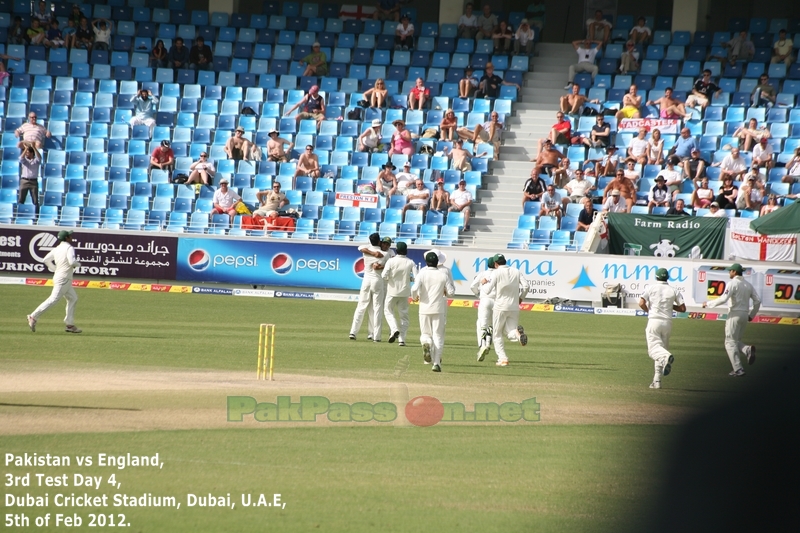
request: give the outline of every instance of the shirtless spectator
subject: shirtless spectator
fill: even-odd
[[[590,198],[585,198],[581,200],[584,208],[578,215],[577,231],[588,231],[589,227],[593,221],[595,212],[593,203]]]
[[[628,147],[626,161],[646,165],[648,158],[648,148],[649,144],[646,138],[647,132],[646,128],[639,128],[637,137],[633,138]]]
[[[503,123],[499,121],[499,114],[494,110],[490,116],[490,120],[485,123],[476,125],[475,130],[471,131],[465,127],[459,128],[457,131],[459,138],[473,142],[475,145],[478,141],[492,144],[494,148],[494,159],[496,160],[499,155],[501,133],[503,129]]]
[[[285,195],[281,190],[281,186],[279,182],[275,181],[272,185],[272,189],[260,191],[255,195],[259,203],[259,207],[253,212],[253,216],[272,217],[277,216],[279,211],[289,203]]]
[[[678,100],[672,97],[673,93],[672,87],[669,87],[664,90],[664,96],[656,100],[648,100],[645,105],[658,105],[660,112],[660,118],[666,119],[691,118],[692,115],[686,111],[684,104]]]
[[[14,133],[15,137],[20,138],[20,142],[17,144],[17,148],[23,149],[28,145],[33,145],[37,150],[42,151],[45,138],[51,138],[51,133],[44,126],[37,124],[37,114],[33,111],[28,112],[28,121],[16,129]]]
[[[647,26],[645,17],[639,17],[637,24],[633,27],[629,33],[630,40],[635,44],[646,44],[650,40],[651,34],[651,29]]]
[[[618,167],[621,159],[617,153],[617,147],[613,145],[606,147],[606,153],[601,160],[598,160],[595,165],[595,171],[598,177],[611,176],[618,172]]]
[[[300,156],[298,159],[295,173],[293,179],[293,189],[295,186],[296,178],[299,176],[309,176],[313,178],[319,178],[321,169],[319,163],[319,159],[317,155],[313,153],[313,146],[307,145],[304,152]]]
[[[422,110],[424,105],[427,103],[430,98],[430,89],[426,87],[422,78],[417,78],[415,86],[410,91],[408,97],[408,110]]]
[[[522,204],[524,208],[525,202],[536,202],[540,201],[545,191],[545,186],[543,182],[540,178],[540,174],[544,173],[540,167],[536,166],[531,170],[530,177],[523,186],[523,195]]]
[[[544,142],[543,147],[535,161],[536,166],[548,174],[551,175],[554,169],[558,167],[561,160],[565,158],[565,155],[556,148],[548,138]]]
[[[472,171],[471,158],[476,157],[482,157],[488,154],[485,152],[477,155],[463,148],[463,142],[461,139],[457,139],[454,143],[453,149],[449,150],[446,146],[443,151],[446,157],[452,159],[452,169],[464,172]]]
[[[558,169],[554,170],[552,176],[552,182],[556,187],[558,189],[563,189],[567,183],[575,179],[576,171],[570,168],[571,162],[566,156],[560,163]]]
[[[622,103],[622,108],[617,112],[615,116],[618,120],[627,119],[640,118],[641,116],[640,110],[642,103],[642,96],[637,93],[638,89],[636,85],[631,85],[628,92],[623,96]]]
[[[622,197],[627,205],[627,210],[628,212],[633,205],[636,197],[633,186],[629,180],[624,175],[624,171],[620,169],[616,173],[614,177],[605,188],[603,194],[603,201],[605,202],[610,194],[616,190]]]
[[[294,147],[294,143],[280,137],[278,131],[274,130],[271,130],[268,135],[270,139],[266,144],[267,152],[267,160],[269,161],[282,163],[290,160],[289,154],[284,151],[284,145],[288,145],[288,149],[290,150]]]
[[[430,197],[430,192],[424,185],[423,181],[421,179],[416,181],[416,188],[412,190],[406,195],[407,203],[403,208],[402,215],[405,220],[406,213],[409,209],[422,211],[423,220],[427,210]]]
[[[430,210],[440,213],[444,216],[447,212],[450,204],[450,195],[444,188],[444,180],[440,178],[436,181],[436,186],[432,195],[430,206]],[[413,191],[416,189],[410,189]]]
[[[224,150],[228,157],[228,159],[237,160],[248,160],[252,147],[250,140],[244,137],[245,129],[240,126],[235,129],[234,136],[227,141],[225,145]]]
[[[602,10],[596,10],[594,18],[587,20],[587,39],[593,41],[600,41],[603,47],[608,43],[612,29],[612,25],[609,21],[605,19]]]
[[[575,115],[579,115],[583,106],[588,100],[588,98],[580,93],[580,86],[572,84],[571,91],[568,95],[563,95],[560,99],[560,109],[562,113]]]
[[[296,115],[296,120],[299,125],[300,120],[309,119],[317,120],[317,130],[320,124],[325,118],[325,110],[326,110],[324,98],[319,93],[319,86],[315,85],[309,89],[308,93],[297,103],[284,113],[284,116],[289,116],[296,108],[301,107],[302,111]]]
[[[690,107],[695,108],[699,106],[701,111],[706,109],[710,103],[713,96],[722,94],[722,89],[715,84],[711,79],[712,73],[710,69],[705,69],[702,74],[701,78],[695,81],[691,93],[687,98],[686,107]]]
[[[450,196],[450,206],[448,209],[449,212],[460,212],[464,214],[464,231],[469,231],[470,227],[469,222],[472,202],[473,202],[472,194],[466,189],[466,181],[462,179],[459,182],[458,187]]]
[[[611,132],[610,125],[605,122],[603,115],[598,115],[596,118],[596,123],[592,128],[590,134],[590,142],[592,147],[597,148],[604,148],[610,145]]]

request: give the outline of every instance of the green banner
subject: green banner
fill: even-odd
[[[634,255],[664,257],[681,257],[715,259],[723,259],[725,229],[727,225],[727,217],[660,216],[617,213],[609,213],[608,218],[610,253],[620,255]]]

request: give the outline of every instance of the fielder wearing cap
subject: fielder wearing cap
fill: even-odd
[[[493,258],[495,264],[493,277],[484,283],[486,292],[490,294],[494,292],[495,298],[493,310],[493,336],[495,351],[498,357],[497,366],[507,367],[509,363],[505,348],[506,337],[509,341],[519,341],[522,346],[526,346],[528,338],[519,322],[519,305],[524,299],[528,291],[528,285],[517,268],[509,267],[503,254],[496,254]]]
[[[494,257],[487,258],[487,266],[486,270],[481,271],[476,274],[469,288],[475,296],[479,298],[478,315],[476,327],[478,346],[477,361],[482,361],[491,349],[492,341],[492,327],[495,293],[487,291],[488,283],[491,279],[494,273],[494,268],[495,264]]]
[[[77,261],[72,243],[73,230],[62,230],[57,235],[58,246],[54,247],[42,260],[50,271],[54,272],[53,279],[53,289],[50,296],[27,317],[28,325],[32,332],[36,332],[36,325],[39,317],[63,297],[66,299],[65,333],[82,333],[81,329],[74,325],[74,313],[78,298],[76,293],[72,286],[73,271],[82,265]]]
[[[727,285],[726,289],[722,296],[712,301],[703,303],[703,307],[711,308],[721,306],[728,302],[729,308],[725,328],[725,347],[733,369],[728,375],[738,377],[745,375],[741,362],[741,355],[745,355],[749,365],[754,364],[756,355],[756,347],[752,345],[745,345],[741,341],[747,323],[756,316],[761,305],[761,301],[753,286],[743,278],[744,269],[741,264],[735,263],[728,268],[731,281]],[[752,310],[750,306],[751,299],[753,303]]]
[[[424,256],[426,267],[420,270],[411,289],[412,298],[419,303],[420,341],[423,348],[423,359],[425,363],[432,363],[432,371],[441,373],[441,363],[445,337],[445,328],[448,298],[455,294],[455,287],[451,277],[439,267],[439,255],[434,251],[427,251]]]
[[[415,263],[407,257],[407,246],[405,242],[399,241],[396,246],[396,255],[387,261],[382,271],[382,276],[385,282],[386,292],[384,307],[384,314],[391,333],[388,343],[399,341],[399,346],[404,346],[409,325],[409,304],[408,299],[411,295],[411,282],[415,269]]]
[[[668,284],[669,274],[665,268],[659,268],[656,272],[656,284],[649,285],[643,293],[639,301],[640,308],[648,313],[648,321],[645,331],[649,357],[654,361],[655,374],[650,385],[650,389],[660,389],[662,376],[670,375],[674,358],[669,350],[669,346],[672,324],[672,311],[685,312],[686,308],[682,295],[678,290]]]
[[[365,313],[368,318],[368,334],[367,339],[376,342],[381,342],[382,324],[382,315],[385,292],[385,284],[381,272],[387,262],[393,255],[389,248],[392,240],[381,239],[378,233],[369,234],[370,244],[359,246],[358,250],[363,254],[364,272],[358,304],[354,313],[349,335],[349,340],[356,340],[356,335],[360,329]]]

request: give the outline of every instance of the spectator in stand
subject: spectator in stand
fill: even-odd
[[[460,38],[473,39],[478,31],[478,26],[477,17],[473,12],[473,3],[467,3],[465,7],[465,13],[460,18],[458,24],[458,37]]]
[[[447,109],[444,114],[440,126],[440,139],[442,140],[453,141],[454,137],[457,138],[456,132],[458,121],[453,109]]]
[[[289,153],[294,146],[294,143],[285,139],[280,137],[278,130],[272,130],[268,133],[269,139],[266,144],[267,158],[268,161],[279,163],[289,162],[290,158],[288,154],[284,150],[284,145],[288,145]]]
[[[228,159],[237,160],[248,160],[252,149],[252,144],[250,140],[244,136],[245,131],[243,127],[239,126],[235,129],[233,137],[229,138],[225,145],[224,150],[228,157]]]
[[[557,227],[560,227],[561,218],[563,213],[564,200],[556,190],[553,184],[548,184],[546,190],[546,191],[542,197],[539,217],[548,216],[557,218]]]
[[[64,46],[65,42],[62,31],[59,29],[59,25],[58,20],[54,19],[49,23],[49,28],[45,42],[45,46],[49,48],[58,48]]]
[[[111,33],[113,30],[113,22],[103,18],[92,20],[92,27],[94,34],[94,42],[93,49],[107,51],[110,49]]]
[[[584,72],[589,72],[594,80],[598,72],[598,68],[595,62],[597,53],[600,51],[600,47],[603,45],[602,41],[585,39],[573,41],[572,44],[578,56],[578,63],[569,66],[568,81],[564,89],[569,90],[577,73]],[[591,46],[593,43],[598,45],[594,49]]]
[[[695,108],[699,106],[701,111],[706,109],[710,103],[713,96],[718,96],[722,93],[722,89],[713,82],[711,78],[712,73],[710,69],[705,69],[701,78],[695,81],[691,92],[686,101],[686,107],[690,107]]]
[[[604,148],[610,145],[611,130],[609,124],[605,122],[603,115],[598,115],[596,118],[596,123],[592,128],[590,135],[590,142],[592,147],[597,148]]]
[[[28,122],[23,124],[15,130],[14,135],[20,139],[16,147],[22,150],[27,146],[32,145],[38,150],[42,150],[44,145],[45,138],[51,138],[51,134],[44,126],[37,124],[37,114],[32,111],[28,113]]]
[[[791,184],[796,183],[800,183],[800,147],[796,148],[792,157],[786,164],[785,166],[787,174],[781,178],[781,182]]]
[[[661,166],[663,162],[664,140],[662,139],[660,129],[654,128],[651,133],[651,137],[648,143],[648,164]]]
[[[568,195],[564,200],[565,204],[572,202],[573,203],[580,203],[596,188],[593,184],[584,178],[583,169],[578,169],[574,171],[575,178],[568,182],[564,187]]]
[[[6,68],[6,64],[1,61],[0,62],[0,85],[1,85],[5,86],[6,82],[7,79],[10,78],[10,75]]]
[[[561,112],[573,115],[580,115],[583,106],[588,101],[587,97],[580,93],[580,86],[572,84],[571,88],[571,92],[568,94],[560,97],[560,108]]]
[[[760,216],[763,216],[772,212],[776,210],[780,207],[777,202],[777,197],[775,194],[771,194],[768,196],[768,200],[767,204],[762,206],[760,212]]]
[[[159,39],[150,53],[149,64],[151,68],[165,68],[169,65],[168,58],[169,53],[165,47],[163,40]]]
[[[739,191],[736,201],[736,207],[740,210],[746,210],[760,212],[765,194],[765,188],[763,183],[758,178],[758,170],[754,167],[753,170],[747,177]]]
[[[394,154],[400,154],[410,156],[414,154],[414,148],[410,131],[405,126],[405,121],[398,119],[392,123],[396,130],[391,137],[389,155],[390,159]]]
[[[609,40],[612,29],[612,23],[605,19],[602,10],[596,10],[594,18],[587,19],[587,35],[586,39],[590,41],[595,41],[599,42],[599,45],[605,47]]]
[[[639,128],[637,137],[632,139],[627,149],[627,154],[626,161],[637,163],[643,165],[647,164],[648,157],[648,148],[649,144],[646,138],[647,133],[647,129],[643,127]]]
[[[603,212],[618,213],[625,213],[629,212],[626,202],[621,197],[620,191],[615,189],[607,197],[603,204]]]
[[[767,74],[762,74],[759,79],[759,82],[753,91],[751,97],[751,101],[754,107],[765,107],[769,109],[775,104],[777,96],[775,88],[770,82]]]
[[[640,44],[644,45],[648,43],[652,34],[651,29],[647,26],[645,17],[639,17],[636,25],[629,31],[629,39],[635,45]]]
[[[695,139],[691,134],[691,131],[685,127],[680,130],[680,136],[676,139],[676,143],[670,151],[670,155],[676,155],[681,160],[685,160],[691,157],[691,153],[693,149],[700,149]]]
[[[42,162],[40,153],[33,144],[27,144],[23,149],[22,153],[19,158],[19,164],[20,172],[18,198],[18,204],[21,205],[26,201],[28,193],[30,192],[34,206],[39,207],[38,184],[39,170]]]
[[[426,87],[422,78],[417,78],[414,86],[410,91],[408,97],[408,110],[422,110],[424,105],[427,103],[430,98],[430,89]]]
[[[308,176],[314,178],[320,177],[321,169],[318,156],[313,153],[314,148],[311,145],[307,145],[304,152],[298,157],[295,173],[293,177],[293,181],[292,188],[295,189],[296,178],[299,176]]]
[[[664,176],[666,180],[666,185],[670,188],[671,198],[673,202],[681,190],[683,182],[683,168],[679,165],[680,161],[677,157],[673,155],[667,159],[665,167],[660,174]]]
[[[76,29],[74,43],[74,47],[86,49],[90,53],[92,49],[94,35],[93,30],[90,26],[86,17],[81,17],[79,25]]]
[[[479,81],[473,74],[474,70],[471,66],[467,66],[465,70],[465,76],[459,82],[459,97],[463,99],[471,97],[474,92],[478,89]]]
[[[636,118],[640,118],[640,108],[642,104],[642,96],[637,94],[638,89],[636,85],[630,85],[629,92],[624,95],[622,101],[622,107],[615,115],[618,120]]]
[[[154,149],[151,154],[150,159],[149,171],[156,169],[167,171],[168,177],[175,167],[175,157],[169,140],[162,140],[159,146]]]
[[[283,115],[288,116],[298,107],[302,109],[295,117],[298,124],[301,120],[308,119],[312,119],[316,120],[318,130],[321,123],[325,118],[325,112],[326,110],[324,98],[319,93],[319,86],[313,85],[305,96],[288,110]]]
[[[480,79],[475,96],[477,98],[497,98],[500,94],[500,89],[503,85],[516,87],[518,91],[521,89],[520,85],[515,83],[507,82],[494,73],[494,63],[488,62],[485,67],[484,76]]]
[[[692,214],[684,209],[685,208],[685,204],[683,199],[677,199],[674,206],[668,209],[666,215],[671,216],[692,216]]]
[[[205,44],[203,36],[198,36],[189,53],[189,68],[197,71],[200,70],[213,70],[213,57],[211,48]]]
[[[540,174],[544,173],[543,169],[537,166],[535,166],[531,171],[529,179],[525,183],[523,189],[523,195],[522,204],[524,208],[525,202],[536,202],[540,201],[545,191],[545,184],[540,178]]]
[[[321,46],[319,42],[314,42],[312,45],[312,52],[300,61],[300,66],[305,65],[306,67],[302,75],[307,77],[310,76],[323,77],[328,75],[328,66],[326,53],[321,50]]]
[[[705,177],[706,173],[706,169],[709,163],[700,157],[700,151],[696,148],[692,149],[690,158],[682,162],[683,169],[686,177],[694,182],[696,188],[701,179]]]
[[[47,27],[53,17],[51,12],[47,8],[46,2],[42,1],[39,1],[37,11],[33,14],[33,18],[37,19],[42,27]]]
[[[411,172],[411,165],[410,161],[406,161],[403,166],[403,171],[396,174],[398,192],[403,195],[407,195],[408,191],[413,188],[418,177]]]
[[[561,160],[558,168],[553,171],[552,176],[552,182],[557,189],[562,189],[571,181],[575,179],[575,173],[576,171],[571,168],[571,161],[566,157]]]
[[[714,200],[714,192],[709,187],[709,181],[708,177],[702,177],[696,189],[692,192],[691,203],[693,208],[696,209],[708,208]]]
[[[439,178],[436,183],[435,188],[430,201],[430,210],[441,214],[445,217],[450,205],[450,195],[444,188],[444,182],[443,178]],[[411,189],[413,192],[415,189]]]
[[[259,203],[259,207],[253,212],[253,216],[272,217],[278,217],[278,211],[290,203],[286,197],[285,193],[281,192],[281,184],[276,181],[272,183],[272,190],[265,190],[257,192],[256,197]]]
[[[484,4],[482,14],[477,18],[478,30],[475,37],[478,40],[491,39],[498,24],[498,17],[492,13],[490,4]]]
[[[709,208],[709,212],[702,216],[707,217],[722,217],[726,216],[725,212],[721,210],[718,202],[715,201],[710,204]]]
[[[168,58],[168,63],[171,68],[176,69],[186,69],[189,63],[189,49],[184,46],[184,41],[181,37],[177,37],[169,51]]]
[[[749,152],[754,143],[758,143],[763,139],[769,139],[771,135],[765,122],[760,128],[756,119],[751,117],[746,126],[744,125],[736,129],[733,134],[733,137],[738,138],[738,144],[740,149],[744,149],[744,151]]]
[[[580,200],[584,207],[584,209],[578,214],[577,231],[588,231],[593,221],[595,212],[593,203],[590,198],[587,197]]]
[[[424,183],[420,178],[416,182],[416,187],[414,190],[410,190],[406,196],[407,203],[403,208],[403,219],[405,219],[405,214],[409,209],[416,210],[422,210],[423,220],[427,210],[430,197],[430,191],[424,187]]]
[[[760,168],[764,168],[768,174],[770,169],[774,167],[775,162],[774,159],[774,152],[772,147],[768,142],[768,138],[762,137],[757,145],[753,148],[752,159],[752,164]]]
[[[8,44],[12,44],[23,45],[27,44],[26,37],[26,29],[22,25],[22,20],[20,16],[15,16],[12,26],[7,30],[8,38]]]
[[[620,60],[620,65],[619,70],[622,75],[627,74],[630,72],[637,72],[640,67],[639,61],[640,55],[639,51],[633,41],[627,41],[625,49],[621,55]]]
[[[413,24],[410,24],[409,15],[405,14],[401,17],[400,21],[395,30],[395,36],[394,40],[395,44],[395,50],[408,50],[414,47],[414,33],[415,29]]]
[[[475,145],[479,141],[492,144],[494,148],[494,159],[496,160],[499,155],[501,134],[503,129],[503,123],[499,121],[499,114],[494,110],[490,115],[490,120],[485,123],[476,125],[474,132],[464,127],[457,129],[457,133],[460,139],[470,141]]]
[[[494,54],[508,54],[511,50],[511,43],[514,37],[514,33],[512,29],[505,20],[501,20],[492,34],[492,39],[494,42]]]
[[[672,97],[673,93],[672,87],[669,87],[664,90],[664,96],[656,100],[648,100],[645,105],[659,105],[660,117],[664,119],[677,119],[682,118],[689,119],[692,115],[686,111],[684,104],[680,101]]]
[[[27,29],[26,34],[29,41],[31,45],[43,45],[46,39],[46,31],[41,25],[38,19],[35,18],[31,20],[31,26]]]
[[[376,10],[373,15],[373,20],[390,20],[399,21],[400,15],[401,4],[400,0],[379,0],[376,5]]]
[[[543,145],[542,149],[535,160],[536,166],[545,172],[549,175],[552,175],[553,171],[558,167],[561,160],[565,158],[565,155],[556,148],[549,139],[545,139]]]
[[[734,37],[729,41],[724,43],[724,47],[728,50],[727,59],[732,66],[739,60],[745,61],[750,61],[753,57],[755,53],[755,48],[753,42],[749,39],[746,31],[741,31],[738,35]]]
[[[448,212],[460,212],[464,214],[464,231],[469,231],[470,227],[469,222],[472,202],[473,202],[472,194],[466,188],[466,181],[462,179],[459,182],[458,187],[450,196],[450,207],[448,208]]]
[[[369,127],[364,130],[358,138],[358,152],[375,152],[380,151],[380,147],[382,135],[381,133],[382,125],[380,119],[374,119]]]
[[[463,142],[461,139],[457,139],[454,143],[453,149],[449,151],[446,146],[443,151],[445,156],[452,159],[452,169],[464,172],[470,171],[472,170],[471,159],[475,157],[483,157],[488,154],[484,152],[478,155],[463,148]]]
[[[232,222],[237,213],[236,207],[241,200],[241,198],[235,191],[228,189],[228,179],[223,177],[219,183],[219,187],[214,193],[212,201],[213,205],[212,214],[228,214]]]
[[[208,152],[202,152],[199,156],[199,160],[191,164],[190,167],[191,172],[185,184],[201,183],[207,186],[210,186],[216,172],[214,163],[208,160]]]
[[[720,188],[719,193],[716,197],[715,201],[721,209],[735,209],[736,205],[736,201],[738,194],[738,187],[733,184],[733,178],[730,176],[725,176],[722,180],[723,184]]]
[[[72,9],[68,18],[73,21],[76,27],[80,25],[81,19],[85,18],[85,16],[80,9],[80,6],[77,4],[73,4]]]
[[[639,189],[639,180],[640,176],[635,168],[636,164],[635,161],[630,161],[630,160],[626,162],[626,167],[624,170],[624,174],[625,178],[629,180],[636,191],[640,190]]]
[[[595,171],[598,177],[609,176],[615,175],[619,172],[624,172],[622,169],[618,169],[620,158],[617,152],[617,147],[613,145],[606,147],[606,153],[601,160],[598,160],[595,165]]]
[[[133,105],[133,110],[132,117],[129,124],[132,128],[138,125],[145,125],[149,127],[150,133],[150,137],[152,137],[156,122],[155,118],[158,101],[157,97],[153,96],[151,91],[146,89],[141,89],[138,93],[131,98]]]
[[[788,70],[794,60],[792,53],[793,51],[793,42],[791,38],[787,37],[787,33],[785,29],[779,29],[778,38],[773,46],[773,55],[770,62],[773,64],[784,62]]]
[[[733,181],[741,180],[743,176],[747,171],[746,161],[741,156],[738,148],[733,148],[730,153],[724,157],[720,165],[720,177],[723,181],[727,177],[731,177]],[[722,209],[726,208],[720,203]]]
[[[533,48],[535,35],[533,30],[530,26],[527,19],[522,19],[514,37],[514,45],[513,47],[515,56],[520,54],[521,49],[523,55],[532,56],[533,54]]]
[[[384,79],[378,78],[375,82],[374,86],[366,90],[363,94],[363,99],[368,102],[369,106],[372,108],[383,108],[386,104],[386,99],[388,94],[388,90],[386,87]]]
[[[560,144],[571,145],[571,124],[570,120],[566,118],[563,112],[559,111],[556,116],[557,122],[551,128],[547,138],[540,139],[538,142],[539,153],[542,150],[545,140],[550,140],[552,145]]]
[[[386,200],[386,207],[389,207],[391,196],[394,195],[397,190],[397,180],[393,171],[397,168],[389,161],[382,166],[380,171],[376,180],[376,192],[380,195],[384,196]]]
[[[609,195],[616,191],[621,196],[628,212],[635,202],[636,196],[633,186],[629,180],[625,178],[624,171],[620,169],[616,173],[614,177],[605,188],[603,194],[604,203],[608,199]]]

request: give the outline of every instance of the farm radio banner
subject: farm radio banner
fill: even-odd
[[[724,242],[727,217],[693,217],[640,215],[616,213],[610,213],[608,217],[610,253],[618,255],[634,255],[664,257],[686,257],[696,259],[721,259],[724,252]]]

